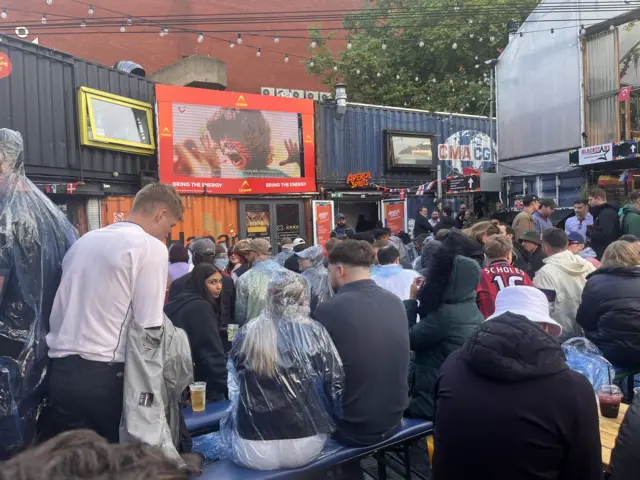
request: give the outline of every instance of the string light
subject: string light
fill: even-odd
[[[130,25],[134,24],[133,23],[133,19],[130,15],[127,20],[127,24]]]
[[[348,38],[346,46],[347,49],[350,50],[352,49],[352,45],[353,46],[350,38]]]
[[[478,65],[477,63],[475,66],[476,69],[480,67],[479,63]]]
[[[256,53],[256,57],[261,57],[261,48],[258,48],[257,52]]]
[[[475,33],[472,33],[468,36],[472,39],[473,39],[475,35],[473,34]]]
[[[122,33],[126,32],[126,27],[124,23],[122,24],[121,24],[120,28],[120,32]]]
[[[279,36],[277,34],[274,38],[274,40],[273,40],[275,44],[279,44],[280,42]]]
[[[615,29],[615,27],[612,23],[609,28],[610,31],[614,31]]]
[[[200,32],[197,37],[197,43],[203,43],[204,39],[204,36],[202,32]]]
[[[491,36],[489,40],[492,42],[495,42],[496,38],[493,36]]]
[[[387,48],[386,40],[383,40],[382,44],[381,46],[382,50],[386,50]]]
[[[381,77],[381,73],[379,71],[376,76],[379,78]]]
[[[242,34],[240,33],[237,34],[237,38],[236,42],[238,45],[242,45],[243,41],[242,38]]]
[[[53,0],[46,0],[47,5],[51,6],[53,4]]]
[[[311,68],[315,67],[315,61],[314,63],[313,58],[310,62],[310,64],[309,64]]]
[[[586,34],[586,30],[584,26],[585,25],[581,25],[580,33],[581,35],[585,35]]]
[[[473,19],[469,19],[468,22],[469,24],[473,24]]]
[[[437,81],[437,80],[434,76],[432,79],[432,83],[434,83],[434,85]]]
[[[361,75],[359,74],[361,73],[359,69],[357,69],[356,72],[357,75]]]
[[[284,62],[287,63],[289,62],[289,58],[288,54],[285,54]],[[334,70],[337,70],[337,67],[334,67]]]
[[[458,46],[457,43],[453,43],[452,45],[452,49],[455,49],[453,50],[457,49]]]
[[[231,49],[235,48],[235,43],[231,42],[230,42],[229,46]]]
[[[90,5],[88,10],[88,14],[91,16],[94,15],[95,11],[93,5]]]
[[[6,8],[3,8],[0,14],[0,18],[5,19],[7,19],[8,16]]]
[[[43,14],[41,19],[41,23],[44,24],[48,23],[47,22],[47,19],[45,14]]]
[[[419,82],[419,78],[417,75],[415,78],[415,82]]]
[[[317,46],[318,45],[316,40],[314,39],[312,39],[310,46],[315,49]]]
[[[396,77],[397,81],[398,80],[401,78],[399,74],[397,74]]]
[[[83,18],[80,25],[81,28],[86,28],[87,25],[85,20]]]
[[[168,27],[162,27],[161,26],[159,35],[162,37],[166,37],[167,36],[169,32]]]
[[[483,37],[480,37],[479,40],[479,42],[483,42]]]
[[[418,44],[420,48],[423,48],[425,44],[424,40],[422,38],[420,39]]]

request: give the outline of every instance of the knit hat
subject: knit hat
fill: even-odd
[[[502,289],[497,295],[495,305],[495,312],[486,320],[490,320],[508,312],[526,317],[529,320],[536,323],[545,324],[549,326],[549,334],[554,337],[559,337],[562,333],[562,326],[550,317],[549,312],[548,300],[545,294],[537,288],[528,286],[513,286]]]

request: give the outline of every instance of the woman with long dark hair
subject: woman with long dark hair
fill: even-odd
[[[228,255],[229,261],[225,269],[225,273],[231,277],[235,283],[240,276],[247,271],[250,267],[242,250],[248,245],[248,241],[242,240],[228,250]]]
[[[207,401],[216,401],[225,399],[227,395],[227,380],[226,357],[220,332],[221,314],[220,298],[222,291],[222,274],[218,268],[211,264],[201,263],[190,274],[185,291],[168,302],[165,306],[165,313],[169,317],[176,327],[182,328],[186,332],[190,342],[194,367],[194,380],[207,382]]]

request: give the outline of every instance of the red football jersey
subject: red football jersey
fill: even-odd
[[[492,315],[495,311],[495,301],[499,291],[509,286],[517,286],[521,285],[528,286],[534,286],[527,273],[509,264],[505,261],[499,260],[483,268],[481,278],[477,290],[477,304],[485,319]]]

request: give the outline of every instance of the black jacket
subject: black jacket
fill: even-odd
[[[594,218],[594,223],[590,233],[591,245],[596,254],[599,261],[608,246],[619,238],[621,231],[620,223],[618,214],[619,208],[619,204],[612,202],[608,202],[598,206],[592,207],[590,211]]]
[[[183,329],[186,333],[189,339],[194,367],[194,380],[207,382],[206,392],[208,401],[224,400],[227,395],[227,380],[226,357],[223,343],[220,334],[220,321],[212,305],[201,297],[189,291],[185,291],[168,302],[164,308],[166,314],[176,327]]]
[[[640,364],[640,267],[632,267],[615,266],[611,267],[602,267],[588,276],[588,280],[582,295],[582,302],[577,312],[576,320],[585,331],[585,336],[595,344],[602,352],[605,358],[618,368],[638,368]]]
[[[451,217],[447,216],[442,216],[440,220],[433,229],[434,234],[437,234],[439,230],[443,229],[447,229],[449,230],[458,226],[456,220]]]
[[[602,466],[598,411],[594,391],[586,377],[569,369],[560,344],[536,324],[519,315],[507,313],[482,324],[464,347],[451,355],[443,365],[436,387],[435,450],[433,461],[433,480],[600,480]]]
[[[484,266],[484,258],[483,245],[469,237],[460,230],[456,229],[447,234],[447,235],[442,241],[442,245],[451,256],[460,255],[475,260],[481,268]]]
[[[291,256],[285,261],[284,266],[286,269],[296,273],[300,273],[299,270],[299,258],[297,254],[295,254]]]
[[[526,272],[532,280],[539,269],[540,270],[544,265],[544,260],[546,257],[541,246],[539,246],[532,254],[527,250],[518,242],[514,243],[512,265]]]
[[[362,280],[343,285],[334,297],[318,306],[313,315],[328,331],[343,362],[345,377],[345,389],[342,396],[343,414],[338,423],[339,433],[354,438],[372,437],[372,444],[380,440],[380,434],[388,432],[399,425],[408,403],[409,339],[406,313],[401,300],[395,295],[381,288],[372,280]]]
[[[611,474],[611,480],[638,480],[640,469],[640,395],[636,395],[622,422],[616,442],[615,447],[612,452],[610,468]]]
[[[434,230],[427,218],[420,214],[418,214],[415,219],[413,234],[415,239],[420,235],[426,233],[430,233]]]

